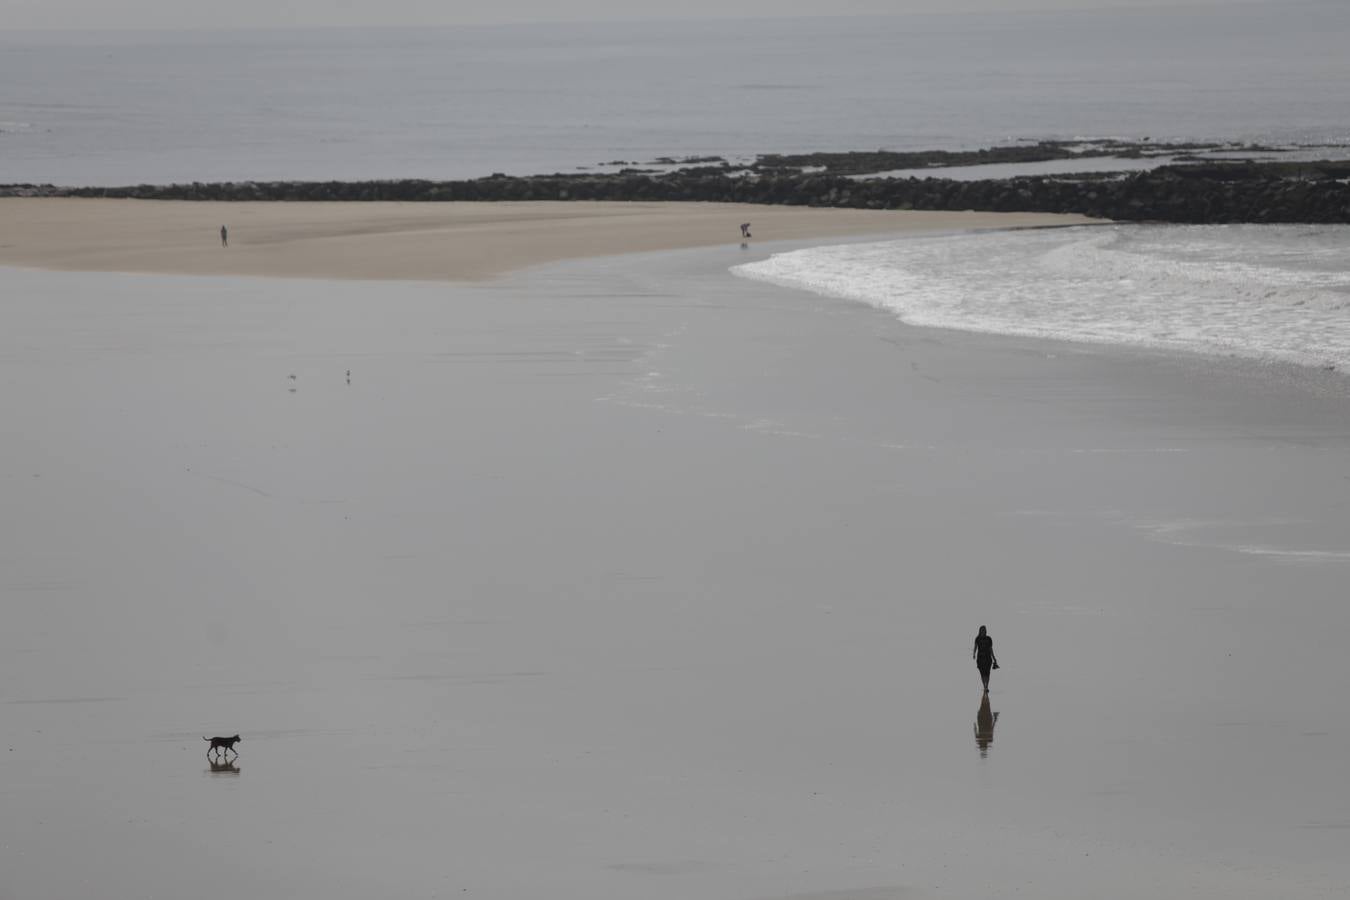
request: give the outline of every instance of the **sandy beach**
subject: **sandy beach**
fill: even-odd
[[[257,208],[257,226],[231,206],[232,247],[214,238],[222,207],[4,202],[5,262],[68,268],[201,266],[211,276],[1,269],[0,394],[4,434],[0,659],[0,899],[59,900],[86,895],[324,900],[411,896],[570,900],[879,900],[1021,896],[1049,900],[1332,898],[1350,891],[1350,789],[1340,775],[1350,724],[1342,661],[1350,610],[1342,600],[1350,545],[1350,402],[1339,374],[1223,359],[913,328],[872,307],[734,277],[729,267],[801,243],[739,244],[736,224],[750,218],[765,235],[833,217],[810,210],[495,208],[390,210],[381,231],[337,209]],[[536,265],[588,235],[585,254],[659,230],[704,247]],[[839,227],[954,226],[1008,219],[840,213]],[[1001,663],[986,702],[970,653],[977,626],[988,625]],[[463,278],[509,265],[525,269],[482,282],[257,278],[265,274]],[[448,263],[428,252],[454,234],[503,255]],[[238,734],[238,759],[212,764],[202,736]],[[428,253],[384,259],[409,243]],[[213,265],[256,260],[227,276]]]
[[[228,203],[56,198],[0,198],[0,265],[69,270],[387,280],[475,280],[532,265],[573,258],[740,243],[739,224],[751,221],[753,240],[761,242],[926,231],[1072,224],[1090,221],[1081,217],[1016,213],[882,211],[699,203]],[[220,226],[228,227],[229,248],[220,246]]]
[[[1350,678],[1350,201],[1346,182],[1350,13],[1347,0],[1139,2],[719,3],[45,3],[21,1],[0,19],[0,194],[0,234],[0,900],[1345,900],[1350,897]],[[595,202],[577,197],[796,200],[864,209],[702,202]],[[983,685],[973,643],[986,628],[1000,666]],[[404,202],[235,202],[278,197],[400,197]],[[448,196],[570,198],[563,202],[409,202]],[[1083,209],[1106,219],[973,209]]]

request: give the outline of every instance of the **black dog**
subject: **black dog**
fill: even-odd
[[[203,737],[203,740],[209,741],[208,756],[214,751],[228,751],[238,755],[234,745],[242,739],[238,734],[237,734],[231,737],[218,737],[207,738]]]

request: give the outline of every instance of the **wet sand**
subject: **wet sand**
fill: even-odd
[[[0,265],[67,270],[390,280],[475,280],[531,265],[574,258],[739,243],[741,222],[751,221],[753,239],[761,242],[903,232],[1068,224],[1091,221],[1082,217],[1045,214],[825,209],[741,204],[556,202],[490,203],[231,203],[62,198],[0,198]],[[229,247],[221,247],[220,226],[227,226]]]
[[[1235,362],[912,329],[873,309],[734,278],[726,268],[755,254],[735,246],[551,265],[476,286],[4,271],[0,371],[4,434],[0,659],[0,896],[8,900],[106,896],[358,898],[397,896],[891,900],[895,898],[1323,898],[1349,889],[1350,788],[1341,773],[1350,720],[1342,663],[1350,609],[1342,600],[1350,552],[1350,405],[1341,376]],[[970,650],[977,626],[988,625],[1000,662],[986,710]],[[235,766],[211,768],[201,737],[241,733]]]

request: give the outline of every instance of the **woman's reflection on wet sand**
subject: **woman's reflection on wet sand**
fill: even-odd
[[[982,759],[987,758],[988,750],[994,739],[994,728],[1000,713],[991,711],[989,694],[987,692],[983,694],[974,727],[975,739]]]

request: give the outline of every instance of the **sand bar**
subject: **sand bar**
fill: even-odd
[[[755,241],[795,240],[898,232],[1077,224],[1094,221],[1083,217],[1056,214],[829,209],[738,204],[580,202],[462,203],[231,203],[58,198],[4,198],[0,200],[0,264],[58,270],[387,280],[478,280],[523,267],[567,259],[738,243],[741,222],[751,221]],[[220,225],[229,227],[229,248],[220,246]]]

